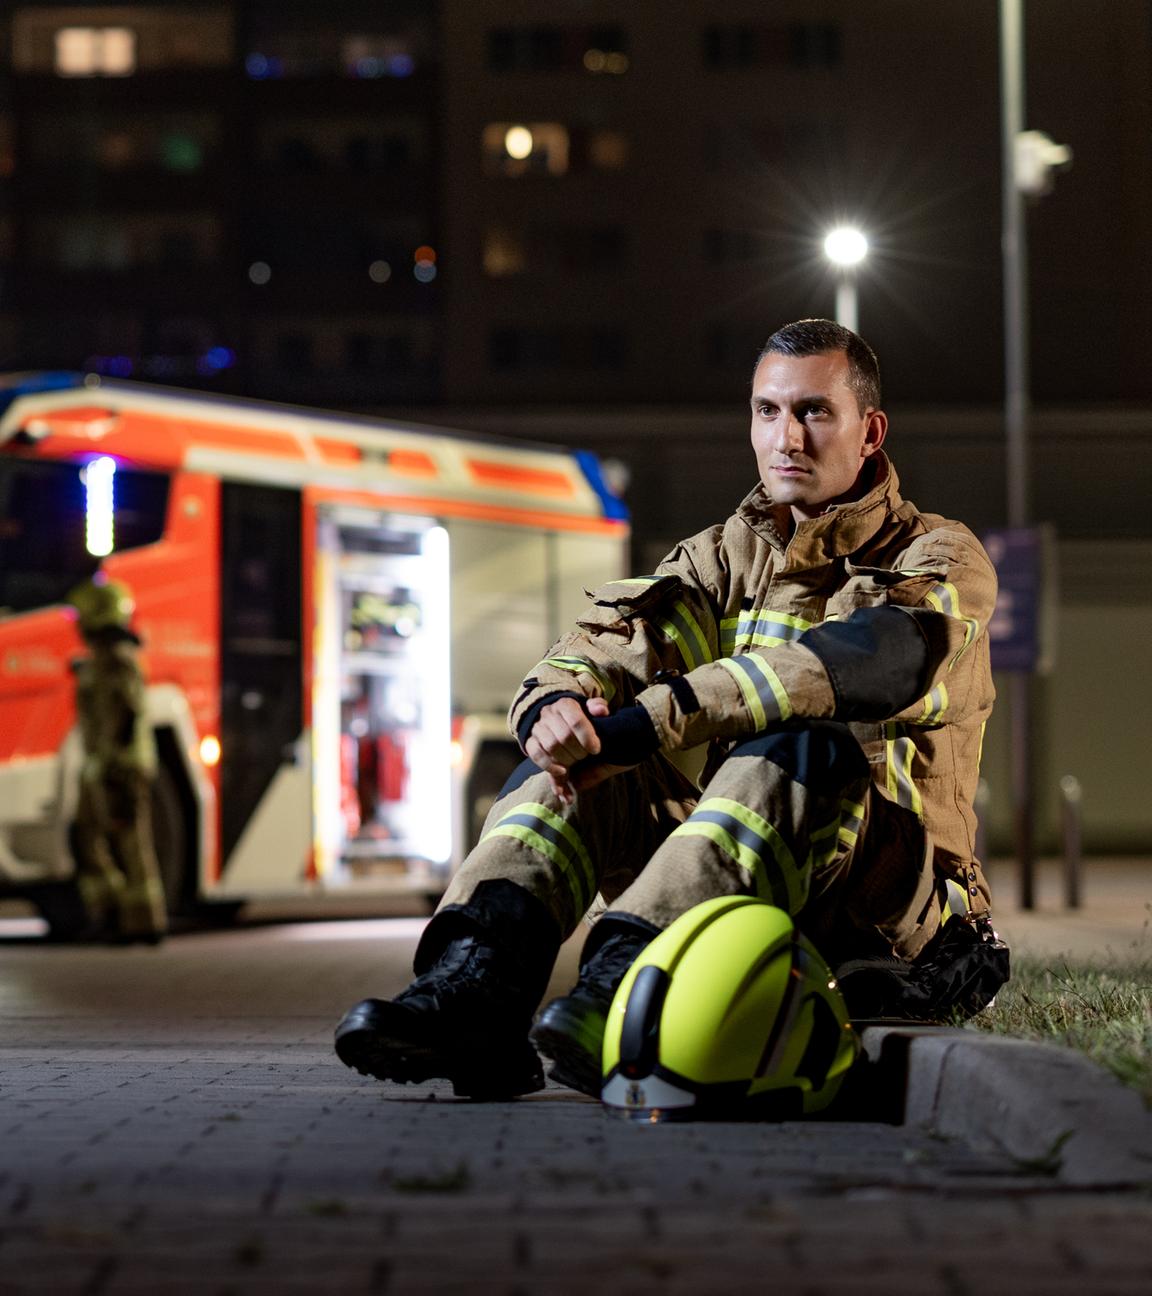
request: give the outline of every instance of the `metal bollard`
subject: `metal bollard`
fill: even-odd
[[[1081,901],[1082,831],[1082,790],[1078,779],[1072,775],[1065,775],[1060,779],[1059,787],[1063,849],[1065,901],[1066,907],[1072,909],[1079,908]]]

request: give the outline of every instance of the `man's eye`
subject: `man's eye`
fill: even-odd
[[[825,407],[818,405],[811,405],[805,408],[805,418],[817,417],[826,413]]]

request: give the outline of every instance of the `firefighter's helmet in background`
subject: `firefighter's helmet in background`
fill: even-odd
[[[83,583],[72,590],[66,600],[76,608],[80,627],[84,635],[117,630],[130,633],[130,625],[135,606],[131,593],[127,586],[117,581],[90,580]]]
[[[859,1052],[859,1040],[848,1021],[847,1009],[826,963],[783,910],[751,897],[722,897],[702,903],[682,915],[645,949],[622,981],[609,1012],[604,1040],[602,1101],[609,1110],[644,1121],[693,1118],[786,1119],[818,1112],[830,1104]]]

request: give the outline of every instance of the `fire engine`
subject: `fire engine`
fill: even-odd
[[[437,895],[478,834],[486,810],[519,756],[503,717],[522,672],[577,614],[588,588],[625,573],[627,514],[593,454],[66,372],[0,376],[0,894],[28,893],[74,876],[73,828],[81,750],[74,714],[72,663],[83,650],[66,594],[94,565],[132,591],[159,759],[153,802],[158,855],[173,913],[272,897]]]

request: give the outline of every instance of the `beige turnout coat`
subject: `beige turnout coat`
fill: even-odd
[[[878,723],[851,723],[873,771],[873,793],[903,807],[922,823],[930,839],[935,876],[961,885],[973,915],[988,912],[988,887],[975,854],[975,797],[983,732],[994,699],[986,631],[996,596],[995,570],[976,536],[962,524],[922,512],[900,496],[896,474],[883,452],[876,453],[874,486],[862,497],[792,526],[787,506],[775,505],[759,485],[728,520],[681,542],[649,576],[617,581],[590,593],[592,603],[576,625],[531,672],[510,711],[512,731],[541,699],[562,692],[605,698],[613,709],[635,702],[646,708],[664,751],[675,760],[694,749],[707,748],[703,784],[736,740],[747,739],[790,717],[837,718],[837,692],[820,658],[802,642],[803,632],[824,621],[848,617],[855,609],[886,604],[910,610],[929,645],[931,677],[924,696]],[[937,924],[924,922],[922,894],[915,929],[923,935],[894,943],[903,956],[912,958]]]

